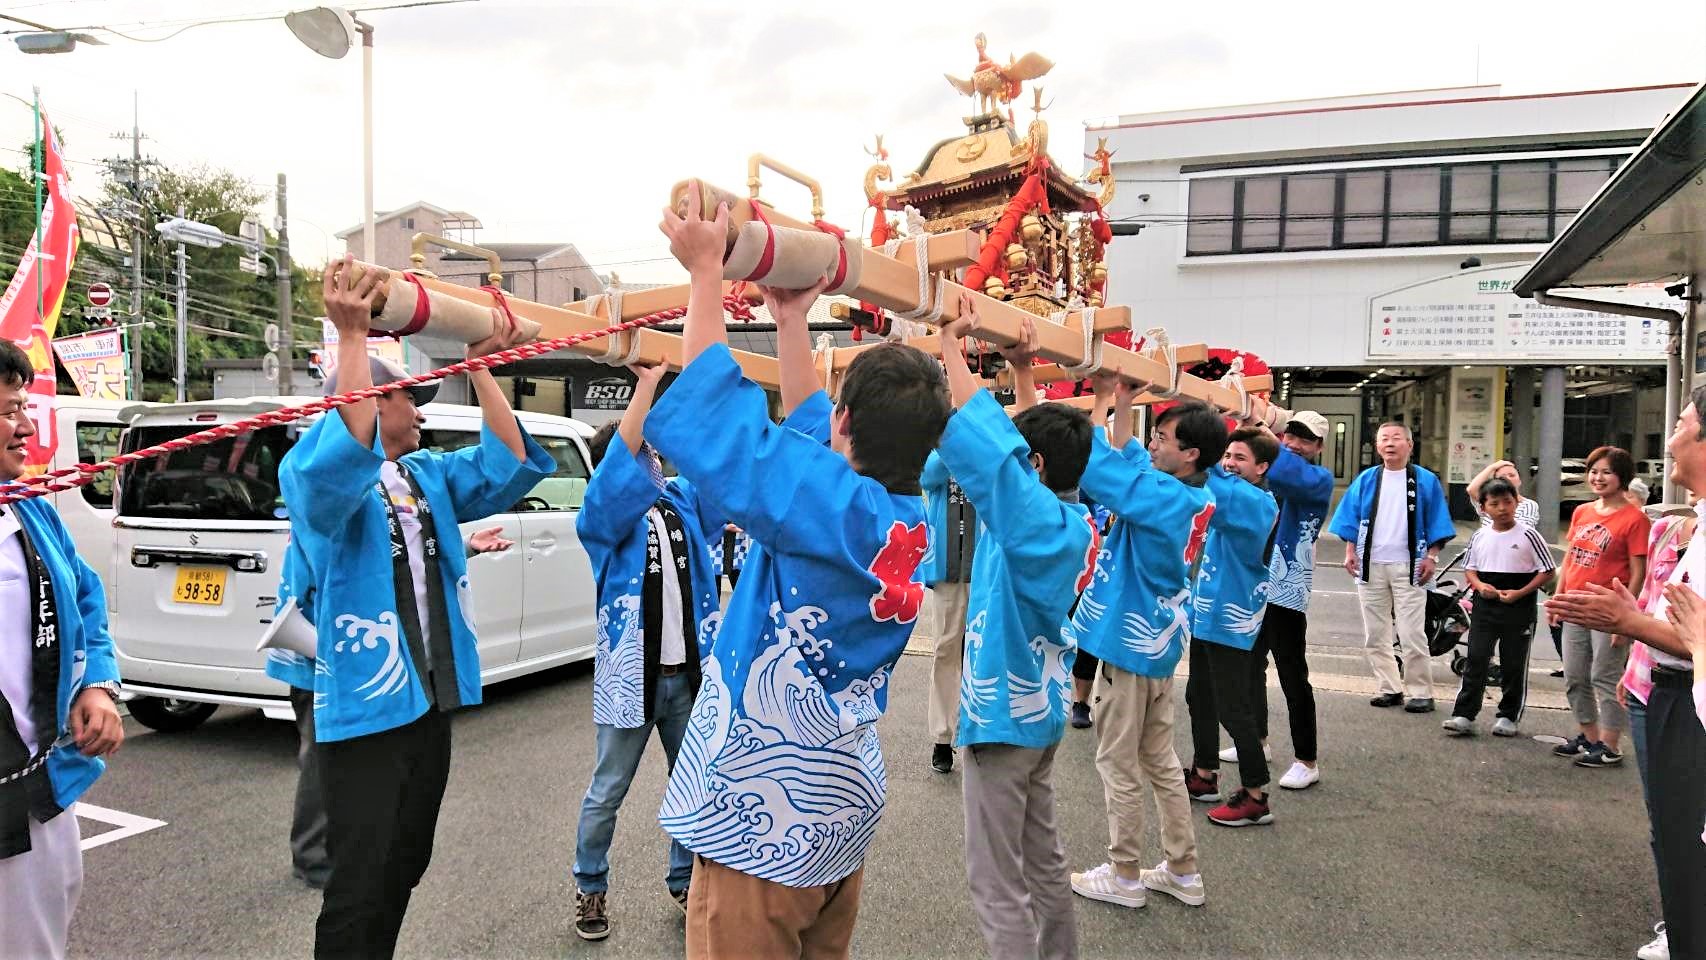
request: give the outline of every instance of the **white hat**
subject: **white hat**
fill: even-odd
[[[372,383],[377,386],[395,382],[411,375],[393,363],[374,354],[368,354]],[[434,382],[409,387],[408,392],[412,395],[417,406],[432,402],[439,389],[439,384]],[[323,396],[331,396],[341,392],[338,382],[338,372],[335,368],[327,374],[322,386]]]
[[[1320,440],[1325,438],[1328,428],[1328,423],[1325,417],[1318,412],[1307,410],[1301,410],[1293,413],[1282,431],[1304,436],[1311,440]]]

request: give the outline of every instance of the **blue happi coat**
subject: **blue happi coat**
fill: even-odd
[[[1272,554],[1270,558],[1268,602],[1300,612],[1307,611],[1312,585],[1316,542],[1330,505],[1334,482],[1332,473],[1325,467],[1311,463],[1282,445],[1279,454],[1266,475],[1268,485],[1279,505],[1279,514]]]
[[[1431,544],[1447,542],[1455,537],[1456,531],[1442,487],[1436,475],[1427,469],[1409,463],[1405,471],[1415,482],[1415,497],[1406,496],[1408,539],[1410,547],[1410,582],[1419,586],[1420,564]],[[1359,473],[1342,496],[1329,531],[1349,543],[1354,543],[1359,565],[1359,580],[1367,583],[1370,567],[1368,558],[1374,508],[1384,469],[1383,464],[1377,464]]]
[[[1078,647],[1122,670],[1153,678],[1171,677],[1190,633],[1192,585],[1210,520],[1216,510],[1212,494],[1205,488],[1194,487],[1155,468],[1147,451],[1133,439],[1119,452],[1108,444],[1104,427],[1094,429],[1091,456],[1079,486],[1088,495],[1109,508],[1116,518],[1099,552],[1096,572],[1070,623]]]
[[[743,377],[726,346],[718,344],[691,362],[653,409],[644,433],[698,488],[703,499],[751,534],[756,544],[705,661],[702,685],[659,814],[664,830],[691,851],[743,873],[792,887],[818,886],[839,881],[860,867],[885,804],[886,776],[874,724],[887,707],[889,678],[917,618],[925,589],[915,576],[927,542],[919,496],[890,493],[880,482],[856,473],[846,459],[813,438],[828,436],[828,400],[812,400],[824,423],[777,426],[768,419],[764,391]]]
[[[1267,601],[1268,583],[1267,551],[1279,508],[1270,493],[1216,464],[1207,470],[1206,487],[1213,496],[1215,508],[1210,522],[1193,598],[1192,637],[1246,651],[1252,648],[1260,630]]]
[[[404,639],[397,610],[385,492],[379,478],[385,458],[376,435],[372,449],[355,442],[339,414],[331,412],[302,435],[280,465],[280,486],[290,513],[292,542],[300,547],[307,568],[297,585],[312,592],[318,640],[314,679],[316,740],[337,741],[395,728],[416,720],[430,708],[420,674]],[[508,510],[557,465],[522,429],[527,458],[519,461],[490,430],[482,430],[480,443],[448,454],[421,449],[402,458],[430,504],[438,535],[453,546],[439,550],[439,566],[450,628],[459,698],[464,706],[481,703],[481,676],[464,555],[456,525]]]
[[[651,524],[647,513],[660,497],[667,500],[680,517],[688,542],[672,544],[673,552],[687,555],[692,595],[681,597],[697,624],[696,638],[701,659],[709,647],[720,615],[717,590],[707,538],[721,541],[723,530],[720,521],[707,530],[703,522],[706,513],[692,484],[680,477],[670,478],[660,492],[646,469],[619,436],[613,438],[589,482],[576,528],[588,556],[598,589],[597,640],[594,666],[593,723],[631,729],[645,724],[643,585]]]
[[[286,549],[274,611],[275,617],[281,613],[286,603],[294,599],[298,609],[309,624],[317,623],[311,608],[314,591],[305,580],[306,562],[296,538],[291,537]],[[315,660],[293,651],[269,647],[266,651],[265,671],[268,676],[299,689],[314,690]]]
[[[1064,732],[1075,648],[1063,629],[1070,606],[1094,568],[1096,539],[1087,507],[1065,502],[1043,484],[1029,460],[1030,447],[992,396],[982,389],[950,418],[939,445],[941,457],[977,511],[981,527],[973,561],[956,741],[962,746],[992,742],[1039,749],[1056,744]]]
[[[78,555],[74,542],[55,509],[43,497],[8,504],[4,509],[15,513],[18,524],[27,535],[51,584],[57,618],[56,640],[59,650],[59,681],[56,693],[56,730],[36,730],[37,747],[45,747],[69,730],[69,711],[77,696],[90,684],[120,680],[108,625],[106,599],[102,583],[93,569]],[[75,744],[51,750],[45,766],[57,806],[64,810],[74,803],[105,770],[104,759],[84,756]]]

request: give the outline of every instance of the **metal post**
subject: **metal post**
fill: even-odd
[[[356,21],[361,33],[363,56],[363,155],[364,211],[363,228],[364,258],[373,263],[379,262],[375,246],[374,200],[373,193],[373,92],[372,87],[373,27]]]
[[[130,326],[126,331],[129,348],[131,399],[142,400],[144,373],[143,364],[144,314],[143,258],[146,238],[139,206],[131,211],[132,234],[131,241],[132,292]],[[131,182],[132,199],[141,204],[141,167],[139,118],[137,114],[136,96],[133,92],[133,114]]]
[[[1684,324],[1680,319],[1666,323],[1667,331],[1666,367],[1663,430],[1667,435],[1680,413],[1682,396],[1684,392],[1681,346]],[[1675,503],[1675,485],[1670,478],[1673,466],[1673,459],[1667,443],[1662,450],[1663,463],[1662,474],[1663,481],[1658,503]]]
[[[180,404],[187,399],[187,263],[185,246],[181,240],[176,246],[176,320],[175,343],[176,399]],[[180,204],[176,215],[182,219],[185,215],[185,208]]]
[[[293,369],[294,347],[292,296],[292,264],[289,251],[286,176],[282,172],[277,175],[276,199],[277,215],[277,257],[274,265],[278,280],[278,325],[280,333],[280,346],[276,353],[279,363],[277,391],[283,396],[293,396]]]
[[[1516,468],[1519,476],[1526,484],[1530,478],[1529,465],[1533,462],[1534,432],[1535,368],[1525,366],[1512,368],[1510,402],[1512,411],[1511,428],[1511,444],[1505,458],[1511,461]]]
[[[1545,368],[1542,381],[1539,432],[1538,463],[1535,494],[1540,510],[1540,531],[1550,543],[1558,537],[1560,501],[1560,467],[1562,459],[1562,450],[1565,392],[1565,369],[1559,365]]]

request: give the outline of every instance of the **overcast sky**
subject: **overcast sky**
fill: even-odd
[[[375,26],[376,206],[383,210],[421,199],[478,216],[485,241],[571,241],[598,267],[632,280],[670,280],[679,274],[655,225],[671,183],[693,175],[740,190],[748,154],[764,152],[818,176],[826,185],[829,219],[852,226],[863,212],[864,147],[881,131],[898,173],[913,168],[933,142],[962,133],[969,106],[942,77],[969,74],[980,29],[998,58],[1034,50],[1057,62],[1044,86],[1054,155],[1067,168],[1079,168],[1084,121],[1117,114],[1497,82],[1507,94],[1699,81],[1706,76],[1706,4],[1699,0],[1521,3],[1443,1],[1420,5],[1217,3],[938,4],[924,3],[602,3],[486,1],[364,14]],[[336,62],[316,56],[277,20],[200,27],[154,44],[119,39],[59,56],[24,56],[9,41],[0,52],[0,91],[28,99],[33,84],[68,139],[76,190],[92,197],[99,189],[98,159],[130,149],[111,135],[130,130],[132,92],[138,96],[146,152],[171,165],[205,162],[230,169],[270,189],[279,171],[289,175],[293,252],[311,264],[343,249],[331,234],[361,220],[360,52]],[[0,5],[2,11],[58,27],[109,25],[146,39],[198,18],[284,13],[262,0],[25,0]],[[29,110],[0,97],[0,161],[17,168],[30,133]],[[776,177],[765,188],[783,208],[804,213],[807,203]]]

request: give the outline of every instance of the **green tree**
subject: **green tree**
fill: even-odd
[[[203,165],[176,169],[150,166],[136,184],[125,182],[128,164],[104,171],[97,201],[78,203],[83,236],[56,336],[80,334],[91,325],[83,319],[88,284],[103,280],[115,289],[114,318],[121,322],[129,318],[133,278],[127,260],[132,216],[140,218],[143,235],[143,319],[154,322],[153,329],[130,329],[133,344],[140,340],[146,399],[169,399],[174,395],[176,290],[175,246],[161,242],[155,225],[176,215],[181,205],[187,218],[212,224],[235,236],[245,216],[258,213],[269,192],[233,172]],[[213,358],[258,357],[265,353],[263,330],[277,318],[277,281],[268,268],[262,277],[238,269],[239,247],[187,248],[189,291],[186,363],[191,398],[210,397],[213,377],[205,362]],[[28,158],[16,172],[0,169],[0,280],[10,280],[35,228],[34,191]],[[292,265],[292,310],[298,341],[317,340],[320,333],[310,320],[321,315],[319,272]],[[277,244],[274,232],[262,229],[269,251]],[[72,195],[86,197],[90,193],[73,182]],[[74,391],[67,377],[61,375],[61,392]],[[70,174],[88,176],[86,168]]]

